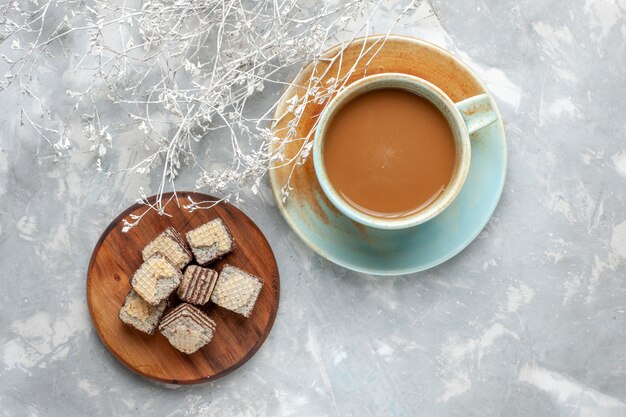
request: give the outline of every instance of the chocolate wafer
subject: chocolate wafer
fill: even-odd
[[[185,241],[181,235],[172,227],[169,227],[142,249],[142,255],[143,259],[146,260],[155,253],[159,252],[166,256],[172,263],[180,269],[184,268],[192,259],[192,254]]]
[[[191,304],[202,305],[208,302],[215,286],[218,276],[218,274],[214,270],[194,265],[190,265],[186,269],[180,284],[178,288],[177,293],[180,299]]]
[[[249,317],[253,309],[263,284],[260,278],[231,265],[226,264],[221,271],[213,292],[211,296],[211,301],[220,306],[240,314],[246,317]]]
[[[159,331],[167,338],[171,345],[183,353],[192,354],[202,347],[209,343],[212,338],[215,331],[215,322],[209,318],[206,314],[197,308],[187,303],[183,303],[171,311],[164,317],[159,325]]]
[[[182,275],[179,269],[169,261],[167,257],[160,252],[156,252],[144,262],[134,274],[131,280],[131,284],[134,290],[149,304],[156,306],[168,297],[178,286],[181,280]]]
[[[215,260],[232,251],[235,247],[235,243],[226,225],[219,217],[188,232],[186,235],[187,240],[196,259],[199,264],[204,265]]]
[[[150,305],[133,290],[131,289],[126,298],[119,312],[119,317],[122,322],[133,327],[138,330],[148,334],[153,334],[157,327],[160,319],[167,305],[167,301],[165,300],[155,306]]]

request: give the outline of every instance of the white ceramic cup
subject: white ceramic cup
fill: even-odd
[[[470,134],[492,123],[498,118],[492,108],[489,96],[485,94],[474,96],[457,103],[453,102],[441,89],[426,80],[410,75],[398,73],[384,73],[365,77],[347,86],[334,97],[322,112],[316,129],[313,147],[314,166],[317,177],[324,192],[333,205],[346,216],[357,222],[370,227],[385,229],[400,229],[412,227],[428,221],[439,214],[451,204],[460,191],[468,174],[471,158]],[[325,134],[333,118],[342,107],[357,96],[374,90],[391,88],[404,90],[425,98],[436,106],[446,118],[451,128],[455,142],[456,154],[455,168],[449,184],[437,199],[422,210],[405,217],[389,219],[371,216],[353,207],[336,192],[328,178],[323,159]]]

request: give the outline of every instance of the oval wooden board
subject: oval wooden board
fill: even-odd
[[[255,224],[242,212],[230,204],[222,202],[209,209],[190,212],[183,207],[189,194],[196,202],[215,201],[214,197],[197,193],[178,192],[179,207],[174,199],[166,206],[166,211],[171,217],[161,216],[153,210],[147,213],[138,224],[127,233],[122,232],[122,220],[133,214],[142,214],[147,206],[133,205],[120,214],[106,229],[96,245],[89,265],[87,279],[87,300],[92,321],[102,341],[112,354],[130,369],[148,378],[174,384],[194,384],[216,379],[236,369],[248,360],[261,346],[270,332],[277,313],[279,301],[279,273],[273,253],[265,237]],[[182,234],[217,217],[221,217],[232,233],[237,246],[233,253],[208,266],[219,271],[226,262],[260,277],[264,283],[251,316],[247,318],[210,303],[203,308],[216,323],[216,332],[210,343],[192,355],[187,355],[174,349],[162,334],[147,335],[125,325],[118,317],[118,312],[130,288],[129,280],[142,262],[141,249],[167,227],[172,226]],[[167,201],[173,194],[163,194],[163,202]],[[148,199],[152,204],[157,199],[153,196]]]

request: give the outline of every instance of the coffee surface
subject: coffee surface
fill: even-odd
[[[450,181],[455,167],[455,144],[451,129],[444,115],[429,101],[407,91],[389,88],[365,93],[353,99],[336,113],[327,129],[323,153],[324,162],[330,182],[342,198],[355,208],[369,215],[382,218],[398,218],[411,215],[427,207],[443,192]]]

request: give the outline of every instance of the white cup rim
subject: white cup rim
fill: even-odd
[[[338,210],[351,219],[366,226],[382,229],[400,229],[412,227],[428,221],[438,215],[452,203],[460,191],[468,174],[471,156],[471,147],[468,130],[461,114],[455,104],[441,89],[424,79],[411,75],[399,73],[383,73],[365,77],[349,85],[340,91],[328,104],[321,113],[316,129],[313,146],[313,159],[315,172],[321,187],[327,197]],[[456,147],[456,166],[449,184],[441,195],[433,202],[425,208],[415,213],[404,217],[393,219],[388,219],[371,216],[355,208],[348,203],[339,195],[330,182],[324,164],[323,155],[325,132],[334,115],[347,103],[354,98],[366,92],[386,88],[393,88],[402,89],[421,96],[432,102],[444,114],[453,131]]]

